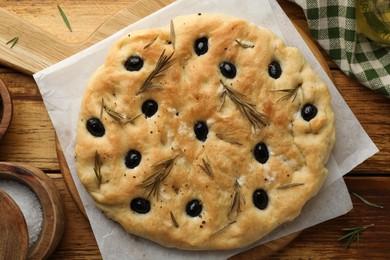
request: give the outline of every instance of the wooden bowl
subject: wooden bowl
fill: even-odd
[[[9,92],[7,88],[1,79],[0,80],[0,140],[7,130],[12,118],[12,101]]]
[[[41,231],[36,242],[28,249],[27,258],[30,259],[45,259],[52,254],[63,236],[66,221],[65,216],[64,204],[57,188],[50,178],[40,170],[28,165],[20,163],[16,163],[0,162],[0,179],[5,180],[11,180],[16,181],[30,188],[36,195],[42,207],[43,219]]]
[[[0,239],[0,259],[26,259],[28,251],[29,241],[29,237],[26,222],[22,212],[14,200],[6,193],[0,190],[0,209],[8,214],[2,214],[0,221],[0,228],[1,232]]]

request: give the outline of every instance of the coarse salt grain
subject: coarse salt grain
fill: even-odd
[[[23,214],[26,221],[29,237],[29,248],[36,242],[41,231],[43,219],[43,214],[42,210],[41,205],[35,193],[28,187],[16,181],[6,180],[0,180],[0,189],[8,193],[11,197],[16,203],[21,210]]]

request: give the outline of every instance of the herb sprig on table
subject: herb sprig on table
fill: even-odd
[[[6,45],[11,44],[10,49],[11,49],[15,46],[19,39],[19,36],[17,36],[7,42]]]
[[[344,231],[348,232],[348,233],[338,238],[337,241],[347,240],[346,241],[345,248],[349,247],[352,243],[356,241],[357,242],[358,250],[359,248],[359,242],[361,233],[365,231],[368,228],[374,226],[374,224],[358,227],[351,227],[343,228],[342,231]],[[379,208],[385,208],[382,206],[371,202],[359,195],[353,192],[352,193],[352,194],[362,201],[365,204],[372,207]]]
[[[57,4],[57,7],[66,25],[70,32],[72,32],[72,29],[69,21],[65,13],[59,4],[58,6]]]

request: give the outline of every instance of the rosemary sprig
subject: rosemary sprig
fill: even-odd
[[[173,20],[171,20],[170,23],[170,40],[172,44],[173,50],[175,50],[175,32]]]
[[[209,176],[213,176],[213,171],[211,167],[210,162],[207,156],[206,157],[206,161],[203,157],[202,159],[203,165],[197,165]]]
[[[170,210],[170,215],[172,222],[174,226],[174,227],[178,228],[179,226],[176,220],[176,219],[171,211]]]
[[[230,208],[229,206],[228,218],[231,219],[236,219],[240,211],[241,207],[241,202],[242,200],[245,205],[245,201],[243,196],[242,195],[241,191],[241,187],[237,180],[235,180],[233,193],[231,197]]]
[[[227,224],[219,228],[210,235],[210,237],[211,237],[221,232],[227,228],[232,224],[236,222],[236,220],[234,220],[227,223]]]
[[[384,208],[383,206],[373,203],[365,199],[361,196],[353,192],[351,193],[356,196],[358,198],[364,203],[369,206],[375,207],[378,208]]]
[[[254,48],[255,46],[253,43],[252,45],[244,43],[236,39],[237,40],[235,40],[237,44],[241,47],[246,49],[249,48]]]
[[[221,140],[231,144],[238,145],[242,145],[241,143],[237,141],[223,136],[219,134],[216,134],[217,138],[219,138]]]
[[[72,32],[72,29],[70,23],[68,19],[60,5],[57,5],[57,7],[66,25],[70,32]]]
[[[163,72],[173,65],[174,59],[172,59],[174,52],[173,52],[168,56],[165,55],[165,49],[164,49],[161,54],[159,58],[155,68],[146,79],[140,88],[140,89],[137,93],[137,95],[143,92],[156,87],[160,87],[159,86],[152,83],[153,80],[164,75]]]
[[[149,190],[149,192],[147,196],[149,198],[152,194],[158,198],[158,193],[160,184],[169,174],[170,173],[173,166],[173,163],[176,157],[174,157],[174,158],[166,160],[165,160],[154,165],[153,164],[154,167],[159,166],[162,168],[158,170],[145,179],[144,179],[140,185],[142,187],[148,190]]]
[[[365,226],[361,227],[345,228],[342,229],[342,231],[348,231],[350,232],[345,235],[344,235],[337,239],[337,241],[341,241],[342,240],[347,239],[347,241],[345,245],[345,249],[346,248],[352,244],[355,241],[359,242],[360,235],[363,231],[370,227],[374,226],[374,224],[372,224]],[[358,244],[358,249],[359,247],[359,243]]]
[[[10,49],[11,49],[15,46],[19,39],[19,36],[17,36],[7,42],[6,45],[11,44]]]
[[[108,108],[105,106],[104,105],[104,109],[110,117],[119,123],[123,124],[132,123],[140,116],[142,115],[140,114],[130,118],[125,115],[113,110]]]
[[[99,183],[99,187],[101,183],[101,177],[102,179],[101,172],[101,161],[100,156],[96,150],[94,158],[94,171],[97,179]]]
[[[155,38],[151,40],[148,44],[145,45],[143,49],[145,49],[152,45],[157,39],[159,37],[155,37]]]
[[[282,185],[276,188],[279,189],[286,189],[292,187],[303,185],[305,184],[301,182],[297,183],[292,183],[284,185]]]
[[[225,102],[226,96],[226,95],[230,98],[239,110],[242,115],[249,120],[252,125],[256,128],[257,127],[263,127],[267,125],[266,120],[266,116],[255,109],[255,105],[243,100],[244,95],[230,88],[221,81],[222,86],[223,84],[222,101],[221,109]]]
[[[274,90],[271,92],[282,92],[287,93],[276,101],[278,102],[280,101],[289,100],[292,96],[293,98],[291,102],[293,103],[297,96],[299,88],[300,90],[301,85],[301,84],[296,87],[291,89],[286,89]]]

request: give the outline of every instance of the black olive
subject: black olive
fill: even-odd
[[[143,63],[144,63],[141,57],[137,56],[130,56],[126,61],[124,65],[125,67],[128,71],[138,71],[143,67]]]
[[[141,198],[137,197],[139,198],[135,198],[131,201],[130,208],[134,211],[140,214],[145,214],[149,212],[151,207],[150,204],[150,203],[147,199]]]
[[[187,215],[192,216],[190,217],[195,217],[200,215],[202,211],[202,205],[200,201],[196,199],[194,199],[187,203],[186,207],[186,211]]]
[[[142,111],[145,115],[147,117],[151,117],[156,113],[158,109],[158,105],[156,101],[152,100],[148,100],[144,102],[142,106]]]
[[[311,104],[305,104],[301,110],[301,114],[302,118],[306,121],[309,121],[314,118],[317,114],[318,110],[317,110],[316,106],[315,106]]]
[[[87,120],[86,127],[90,134],[91,134],[96,137],[102,137],[105,133],[105,129],[103,124],[99,119],[95,118],[90,118],[92,119]]]
[[[204,142],[207,138],[208,132],[208,127],[206,123],[207,122],[200,121],[196,121],[194,125],[194,131],[197,139]]]
[[[263,142],[261,142],[257,144],[254,149],[253,152],[256,159],[259,163],[263,164],[267,162],[269,158],[269,152],[267,147],[265,143]]]
[[[204,54],[208,51],[208,38],[206,37],[201,37],[195,41],[194,47],[195,53],[199,56],[203,55]]]
[[[236,68],[234,64],[227,62],[223,62],[219,65],[222,75],[224,76],[231,79],[235,77],[236,75]]]
[[[276,79],[280,77],[282,73],[282,70],[280,64],[276,61],[272,61],[269,66],[268,70],[269,74],[272,78]]]
[[[267,192],[262,189],[257,189],[253,194],[253,202],[256,207],[261,210],[263,210],[267,207],[268,203],[268,197]]]
[[[126,167],[132,169],[138,166],[140,162],[142,157],[140,153],[136,150],[130,150],[125,157],[125,163]]]

